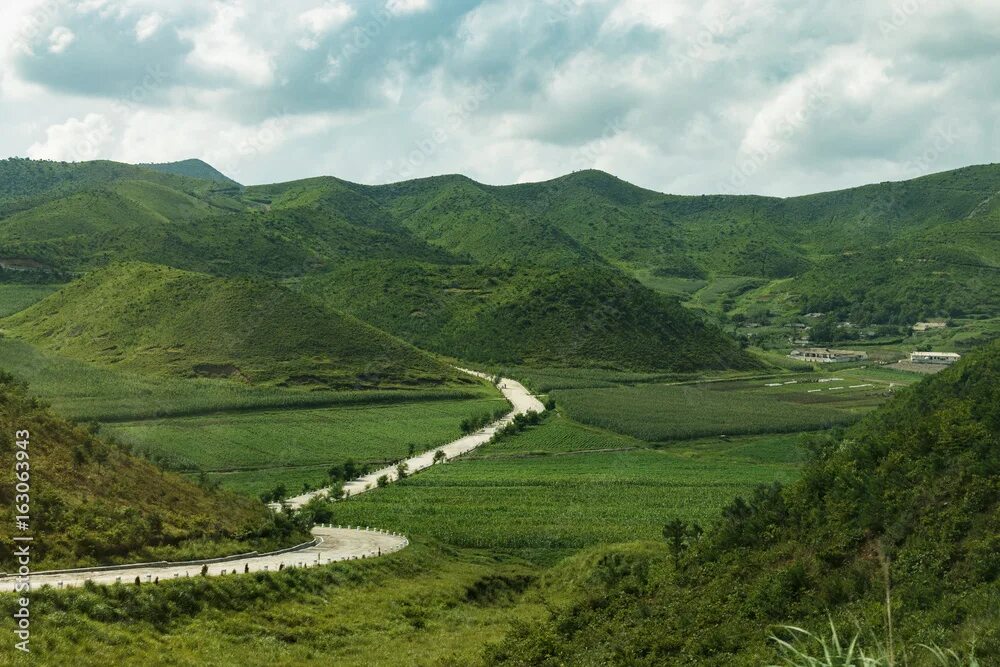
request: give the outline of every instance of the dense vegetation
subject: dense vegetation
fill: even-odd
[[[121,447],[95,436],[90,430],[58,418],[25,393],[24,388],[7,375],[0,377],[0,457],[4,464],[3,483],[0,487],[0,536],[8,543],[14,531],[14,492],[15,431],[29,430],[30,530],[33,537],[32,565],[44,569],[92,564],[164,558],[177,559],[228,554],[303,541],[301,529],[276,517],[262,503],[202,486],[162,470]],[[14,562],[11,550],[0,555],[0,567],[11,569]]]
[[[919,384],[848,431],[812,440],[812,456],[800,481],[786,487],[766,486],[728,506],[715,527],[703,535],[687,532],[672,551],[619,548],[595,552],[581,565],[591,574],[579,582],[575,600],[554,613],[547,623],[523,627],[490,656],[496,664],[702,664],[757,665],[775,658],[766,638],[777,624],[792,623],[823,632],[829,613],[839,625],[850,629],[856,623],[885,642],[888,595],[896,643],[913,648],[918,643],[938,643],[966,651],[973,645],[984,665],[1000,657],[1000,487],[1000,344],[995,344],[952,368]],[[931,654],[908,653],[909,664],[929,664]]]
[[[131,263],[98,270],[5,321],[7,331],[58,354],[100,364],[187,376],[222,377],[256,384],[271,383],[351,387],[429,383],[457,380],[456,372],[430,356],[351,317],[325,309],[284,288],[248,279],[221,279],[159,266]]]

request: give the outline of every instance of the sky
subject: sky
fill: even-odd
[[[363,183],[382,183],[456,172],[490,184],[540,181],[581,169],[598,168],[647,188],[676,194],[747,193],[786,196],[907,178],[972,164],[1000,161],[1000,3],[994,0],[20,0],[4,0],[0,39],[0,155],[73,161],[104,159],[144,163],[199,157],[244,184],[257,184],[328,174]]]

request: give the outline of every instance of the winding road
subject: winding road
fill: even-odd
[[[407,474],[418,472],[434,465],[434,458],[437,452],[442,452],[447,460],[468,452],[490,441],[498,430],[512,421],[518,415],[534,411],[540,413],[545,410],[545,406],[517,381],[502,377],[497,386],[513,407],[512,411],[499,420],[471,434],[413,457],[405,460]],[[385,475],[390,483],[398,480],[398,472],[395,465],[369,473],[369,474],[344,484],[344,498],[367,492],[377,487],[379,478]],[[289,498],[284,504],[293,509],[298,509],[317,496],[327,496],[330,489],[326,488]],[[458,369],[464,372],[483,379],[490,379],[486,374],[466,369]]]
[[[406,537],[371,528],[316,526],[312,529],[313,541],[293,548],[266,554],[253,553],[217,559],[179,563],[148,563],[57,571],[39,571],[30,575],[30,586],[36,588],[47,585],[58,588],[81,586],[90,581],[96,584],[134,583],[137,577],[142,584],[201,575],[204,566],[206,576],[226,576],[251,572],[274,571],[289,567],[308,567],[339,561],[376,557],[405,548],[409,543]],[[476,432],[406,460],[408,475],[434,466],[434,457],[439,450],[448,459],[464,454],[490,441],[496,432],[520,414],[545,411],[544,405],[521,384],[511,379],[502,378],[497,386],[513,407],[512,411],[499,420]],[[345,498],[377,488],[379,477],[386,476],[390,483],[398,479],[397,468],[393,466],[367,474],[344,485]],[[328,488],[289,498],[285,504],[294,509],[300,508],[314,497],[328,495]],[[0,576],[0,591],[13,591],[18,582],[16,575]],[[465,369],[458,369],[482,379],[490,379],[486,374]]]

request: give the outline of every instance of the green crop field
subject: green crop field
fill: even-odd
[[[771,378],[683,384],[646,384],[626,387],[558,390],[551,393],[558,405],[573,419],[649,441],[661,441],[719,435],[791,432],[813,430],[852,423],[866,412],[885,401],[891,393],[890,383],[899,386],[915,380],[916,376],[887,376],[883,370],[852,369],[837,374],[827,373],[788,375]]]
[[[270,408],[338,406],[360,404],[472,399],[497,396],[496,391],[485,384],[473,384],[460,388],[348,391],[326,391],[266,386],[258,387],[234,381],[149,375],[95,365],[42,352],[22,341],[0,338],[0,368],[29,383],[31,393],[51,403],[54,409],[61,414],[81,421],[130,421],[151,418],[222,412],[250,411]]]
[[[215,473],[242,472],[234,487],[257,494],[283,482],[291,492],[298,489],[291,484],[303,478],[315,485],[324,481],[328,467],[352,458],[359,463],[394,461],[405,457],[411,443],[420,451],[461,437],[459,425],[463,419],[490,413],[505,404],[502,398],[494,399],[422,401],[417,403],[346,406],[332,408],[271,410],[244,414],[223,414],[106,424],[104,431],[138,451],[151,455],[170,468],[185,470],[198,469]],[[300,466],[318,466],[307,476]],[[227,486],[230,476],[221,473],[218,478]]]
[[[57,290],[61,285],[8,284],[3,282],[0,286],[0,318],[16,313],[32,305]]]
[[[483,447],[475,456],[442,465],[390,487],[336,505],[336,521],[345,524],[376,525],[417,535],[430,536],[454,545],[514,552],[531,559],[548,560],[588,545],[644,539],[657,539],[664,523],[675,516],[706,523],[713,521],[723,506],[759,484],[795,479],[799,461],[794,440],[784,436],[777,443],[768,436],[745,441],[733,452],[731,442],[679,450],[646,448],[634,439],[594,430],[555,415],[534,429]],[[511,455],[518,451],[539,451],[549,455]],[[572,453],[574,449],[620,450]]]

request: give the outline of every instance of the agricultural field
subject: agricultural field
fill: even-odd
[[[913,374],[898,374],[877,367],[846,369],[830,372],[786,375],[770,378],[676,384],[648,384],[610,388],[554,390],[551,395],[568,416],[578,421],[653,442],[717,435],[794,432],[823,429],[854,423],[864,414],[882,403],[898,388],[919,378]]]
[[[468,458],[444,464],[387,488],[336,505],[336,522],[347,524],[377,525],[414,535],[429,536],[456,546],[481,548],[510,553],[547,563],[588,545],[659,538],[664,523],[674,517],[710,524],[731,500],[760,484],[790,481],[797,476],[799,460],[796,441],[786,435],[776,442],[770,437],[743,440],[738,448],[727,442],[701,443],[696,447],[651,449],[635,439],[596,430],[553,415],[539,426],[487,445]]]
[[[497,396],[496,390],[484,384],[471,384],[465,387],[411,390],[331,391],[254,386],[234,381],[149,375],[93,365],[43,352],[24,342],[0,337],[0,368],[27,382],[31,393],[49,402],[59,414],[81,421],[112,422],[137,420],[169,416],[179,416],[296,407],[327,407],[360,404],[474,399]]]
[[[59,289],[61,285],[48,284],[38,285],[30,284],[0,283],[0,319],[21,311]]]
[[[328,468],[352,458],[359,464],[389,462],[405,458],[411,444],[418,452],[461,437],[460,424],[463,419],[490,413],[506,404],[502,397],[488,398],[347,406],[317,409],[285,409],[122,422],[105,425],[102,431],[171,469],[205,471],[225,486],[256,495],[283,483],[290,492],[297,492],[305,482],[316,486],[325,481]]]

